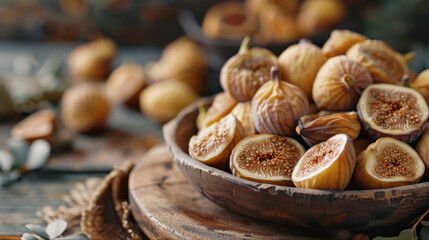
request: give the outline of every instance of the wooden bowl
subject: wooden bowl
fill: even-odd
[[[197,132],[195,121],[198,114],[198,104],[210,104],[211,99],[205,99],[184,109],[178,116],[162,127],[165,140],[177,165],[187,180],[200,192],[211,201],[233,212],[277,223],[316,229],[346,229],[352,231],[366,232],[389,231],[394,232],[403,229],[425,211],[429,208],[429,181],[412,185],[386,189],[366,190],[353,190],[339,191],[304,189],[259,183],[239,178],[229,173],[206,165],[191,158],[188,154],[188,142],[191,136]]]

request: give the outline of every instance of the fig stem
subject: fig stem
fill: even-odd
[[[270,70],[271,78],[274,81],[279,81],[280,77],[279,68],[277,67],[272,66]]]
[[[403,57],[407,64],[408,64],[414,60],[415,60],[416,56],[416,53],[413,51],[414,52],[410,52],[403,55]]]
[[[348,74],[346,74],[343,78],[345,83],[349,86],[347,87],[349,87],[353,86],[354,82],[355,82],[353,77]]]
[[[239,53],[240,54],[242,54],[248,51],[249,51],[251,44],[251,38],[248,36],[246,36],[243,40],[240,46]]]
[[[403,75],[402,80],[402,85],[406,87],[411,87],[410,80],[410,78],[408,74],[404,74],[406,75]]]

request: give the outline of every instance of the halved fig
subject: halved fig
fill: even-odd
[[[386,137],[378,139],[375,143],[370,144],[366,150],[359,154],[353,179],[358,186],[364,189],[374,189],[395,187],[400,186],[417,183],[422,176],[425,170],[425,166],[422,160],[416,151],[406,143],[393,138]]]
[[[310,146],[326,140],[331,137],[339,133],[344,133],[348,135],[353,141],[360,135],[361,126],[356,112],[352,111],[348,112],[336,113],[332,113],[323,111],[317,114],[311,114],[302,116],[299,120],[296,128],[296,132],[301,136],[306,143]]]
[[[43,139],[51,143],[53,143],[56,124],[56,116],[54,112],[49,109],[44,109],[46,110],[41,110],[32,114],[18,123],[12,127],[11,131],[11,135],[13,138],[25,140],[29,142],[32,142],[39,139]]]
[[[231,95],[235,99],[238,101],[243,102],[251,100],[256,91],[266,82],[270,80],[270,70],[272,66],[277,67],[277,57],[269,50],[261,48],[253,48],[249,50],[250,44],[250,38],[246,37],[243,41],[238,54],[230,58],[223,66],[220,73],[220,83],[223,89]]]
[[[344,190],[350,182],[355,167],[356,161],[355,151],[352,140],[345,134],[338,134],[325,141],[320,143],[310,148],[299,160],[292,174],[292,180],[296,187],[301,188],[336,190]]]
[[[296,164],[305,151],[302,145],[294,139],[271,134],[258,134],[244,138],[237,144],[232,153],[230,159],[230,168],[233,174],[236,176],[254,181],[282,185],[293,186],[291,179],[292,172]]]
[[[221,169],[227,169],[231,152],[237,143],[242,139],[244,132],[241,124],[233,114],[229,114],[210,126],[199,131],[197,135],[192,136],[189,142],[189,148],[188,150],[191,157],[203,163]]]
[[[365,129],[370,137],[375,140],[381,137],[392,137],[408,143],[415,141],[420,136],[424,129],[424,125],[428,118],[429,114],[429,110],[425,100],[417,91],[410,88],[388,84],[374,84],[365,89],[360,98],[357,109],[359,117]]]
[[[232,109],[236,106],[237,102],[234,98],[232,98],[229,94],[225,92],[221,92],[216,95],[213,100],[212,104],[208,109],[206,112],[200,112],[200,113],[197,123],[197,127],[200,129],[207,127],[215,122],[220,120],[223,117],[230,113]],[[204,114],[204,116],[202,115],[201,114]]]

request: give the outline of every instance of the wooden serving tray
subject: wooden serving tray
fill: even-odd
[[[350,239],[353,235],[347,231],[327,232],[318,232],[297,228],[289,228],[283,225],[268,222],[230,212],[208,200],[191,186],[176,167],[166,146],[162,145],[150,150],[139,162],[131,173],[129,180],[129,195],[133,214],[143,232],[151,239],[325,239]]]

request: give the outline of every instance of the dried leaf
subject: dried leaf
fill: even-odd
[[[45,230],[40,226],[35,224],[28,224],[24,226],[29,229],[32,232],[42,238],[46,240],[50,240],[49,236]]]
[[[55,240],[89,240],[89,238],[84,234],[80,233],[80,234],[73,235],[65,237],[58,238]]]
[[[53,222],[52,222],[46,227],[46,231],[51,239],[54,239],[58,237],[66,230],[67,224],[68,223],[63,220],[57,220]]]
[[[7,142],[7,145],[9,150],[12,154],[14,157],[15,166],[21,166],[25,164],[26,159],[28,151],[29,146],[27,142],[24,140],[9,138]]]
[[[12,155],[9,151],[1,150],[0,151],[0,167],[1,171],[5,173],[9,173],[13,166],[13,164],[14,160]]]
[[[49,157],[51,149],[50,145],[47,141],[39,139],[39,140],[34,141],[30,146],[28,153],[26,164],[25,164],[29,170],[32,170],[40,168],[44,166],[46,162]]]
[[[21,238],[21,240],[39,240],[39,239],[29,233],[24,233]]]

